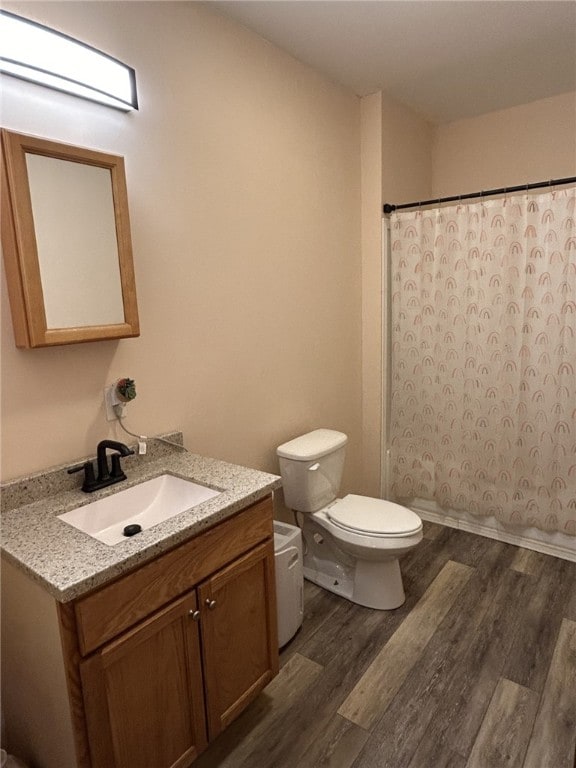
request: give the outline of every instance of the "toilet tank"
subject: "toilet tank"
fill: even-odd
[[[286,505],[291,509],[303,512],[314,512],[336,499],[339,491],[344,463],[347,436],[342,432],[326,429],[318,429],[285,443],[277,448]]]

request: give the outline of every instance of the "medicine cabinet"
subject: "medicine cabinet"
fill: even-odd
[[[124,162],[122,157],[2,129],[2,209],[1,230],[4,259],[16,346],[30,348],[139,336],[139,327]]]

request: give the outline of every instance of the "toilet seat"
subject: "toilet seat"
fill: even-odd
[[[413,512],[405,507],[385,500],[349,494],[325,510],[328,519],[336,526],[344,530],[361,535],[376,537],[399,538],[411,536],[418,532],[422,527],[421,519]]]

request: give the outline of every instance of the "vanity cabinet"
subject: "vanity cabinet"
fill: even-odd
[[[271,615],[267,599],[273,590],[272,545],[267,543],[258,546],[205,581],[192,591],[112,641],[80,664],[80,672],[92,763],[92,768],[179,768],[190,765],[211,739],[215,738],[253,699],[274,676],[277,653],[272,646]]]
[[[278,671],[278,653],[273,540],[272,504],[271,496],[251,506],[120,578],[71,603],[55,604],[61,642],[62,665],[67,689],[66,714],[70,721],[70,742],[75,741],[75,751],[49,742],[49,733],[42,734],[42,716],[38,712],[39,734],[32,734],[38,746],[30,757],[46,768],[186,768],[223,729],[246,708]],[[31,663],[46,665],[29,656],[26,675],[35,675]],[[37,760],[51,749],[55,758]],[[35,701],[26,701],[23,711],[29,712]],[[46,732],[51,724],[44,719]]]

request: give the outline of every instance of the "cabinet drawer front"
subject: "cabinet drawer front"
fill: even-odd
[[[268,497],[245,510],[125,576],[76,602],[75,609],[81,655],[86,655],[195,585],[263,540],[273,536],[272,499]]]

